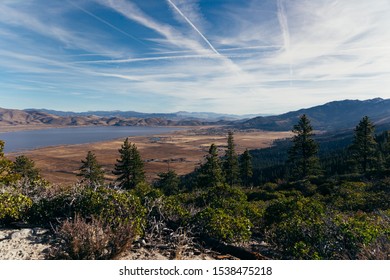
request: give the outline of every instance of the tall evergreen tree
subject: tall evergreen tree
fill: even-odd
[[[361,172],[366,173],[369,169],[373,167],[376,159],[377,159],[377,143],[374,136],[375,128],[374,124],[373,124],[366,115],[359,123],[356,127],[354,131],[354,139],[352,144],[350,148],[352,159],[358,166]]]
[[[294,179],[303,179],[313,175],[318,175],[320,172],[319,160],[317,155],[318,151],[318,146],[313,137],[314,136],[313,131],[309,118],[304,114],[300,118],[298,123],[293,127],[292,132],[296,134],[292,139],[293,144],[288,153],[288,161],[291,167],[291,177]]]
[[[246,149],[244,153],[241,155],[240,160],[240,175],[243,186],[248,187],[252,184],[253,169],[252,168],[252,158],[248,150]]]
[[[206,158],[206,162],[200,167],[198,178],[198,185],[205,188],[218,186],[220,184],[224,182],[224,179],[221,167],[221,163],[218,154],[217,146],[215,144],[211,144],[208,154]]]
[[[113,174],[118,176],[117,181],[120,187],[126,189],[132,189],[138,184],[145,181],[145,177],[144,166],[143,162],[135,144],[131,144],[127,137],[120,149],[118,150],[120,155],[120,159],[118,159],[114,169]]]
[[[25,155],[21,155],[16,157],[12,168],[13,172],[20,175],[23,179],[26,179],[32,182],[33,181],[37,180],[40,178],[39,171],[35,166],[35,165],[34,161],[30,159],[26,156]]]
[[[81,160],[82,165],[80,166],[79,170],[80,172],[76,175],[82,177],[82,182],[87,184],[90,187],[95,188],[104,184],[104,172],[101,166],[98,162],[94,153],[90,151],[88,151],[87,155],[85,159],[86,160]]]
[[[155,186],[163,191],[165,195],[173,195],[178,193],[179,191],[179,185],[180,181],[178,176],[175,171],[171,170],[167,171],[169,172],[163,173],[158,173],[159,179],[156,181]]]
[[[223,170],[226,182],[231,186],[238,182],[239,176],[239,168],[238,157],[235,150],[235,146],[233,132],[229,130],[228,134],[227,143],[227,150],[226,150],[224,159],[223,164]]]

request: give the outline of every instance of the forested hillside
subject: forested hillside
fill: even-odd
[[[375,99],[366,100],[362,101],[358,100],[351,100],[335,101],[322,105],[290,112],[281,115],[262,117],[257,117],[243,122],[237,125],[237,127],[250,129],[253,128],[267,130],[281,131],[290,130],[293,125],[297,122],[301,115],[305,114],[310,118],[312,123],[316,130],[329,131],[337,131],[343,129],[348,129],[354,126],[362,116],[368,116],[378,125],[387,125],[388,129],[390,126],[390,99],[375,98]]]

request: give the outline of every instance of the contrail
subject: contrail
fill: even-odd
[[[293,73],[292,66],[292,60],[290,50],[290,37],[288,23],[287,19],[286,12],[283,5],[282,0],[278,0],[277,3],[278,13],[277,13],[280,26],[281,26],[282,35],[283,35],[285,49],[288,54],[289,58],[290,76],[291,78]],[[291,80],[290,83],[291,85]]]
[[[134,36],[120,29],[103,19],[85,9],[78,5],[68,0],[66,0],[68,3],[94,18],[110,27],[124,35],[146,46],[146,44]]]
[[[204,55],[201,54],[197,55],[192,55],[170,56],[166,56],[150,57],[134,58],[115,60],[102,60],[88,61],[84,61],[74,62],[77,64],[104,64],[102,63],[110,64],[121,63],[142,62],[152,61],[165,60],[175,60],[184,59],[201,58],[205,58],[220,59],[221,57],[220,55],[210,53],[212,54]],[[227,56],[230,57],[247,57],[247,55],[230,55],[232,56]]]
[[[265,49],[263,50],[272,49],[279,49],[283,47],[284,46],[278,45],[260,45],[258,46],[239,47],[231,48],[219,48],[219,53],[223,52],[232,51],[248,50]],[[174,51],[152,52],[148,54],[157,54],[161,55],[166,54],[175,54],[188,53],[192,53],[195,51],[193,50],[183,50],[179,51]],[[203,52],[207,53],[206,50],[199,50],[196,52]]]
[[[241,76],[244,71],[230,59],[216,50],[212,44],[210,42],[199,30],[182,12],[171,0],[167,0],[168,3],[183,17],[186,21],[201,37],[207,44],[213,52],[221,58],[227,66],[229,68],[239,76]]]
[[[180,14],[193,29],[197,32],[208,45],[211,49],[212,51],[218,55],[221,55],[214,47],[209,41],[199,30],[182,12],[181,11],[171,0],[167,0],[169,4],[171,4],[174,9]]]

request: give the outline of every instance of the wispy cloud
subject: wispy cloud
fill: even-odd
[[[75,5],[65,2],[33,0],[27,1],[1,1],[0,6],[0,103],[31,107],[35,104],[53,108],[78,106],[79,110],[114,109],[146,111],[204,110],[239,113],[278,113],[339,99],[352,98],[390,97],[390,29],[390,3],[386,0],[367,1],[301,0],[290,1],[278,0],[219,1],[173,0],[158,1],[118,0],[69,1]],[[145,45],[140,44],[132,36],[142,41]],[[19,105],[30,101],[32,105]]]
[[[91,53],[100,52],[109,53],[115,57],[118,53],[111,49],[104,47],[99,41],[87,39],[91,37],[91,36],[86,37],[78,34],[72,30],[65,28],[54,23],[49,24],[39,17],[32,11],[30,13],[19,10],[6,5],[4,3],[0,3],[0,22],[12,26],[25,29],[30,30],[45,37],[49,38],[61,43],[61,47],[76,49],[81,49]]]
[[[160,22],[154,19],[146,14],[137,6],[134,3],[123,0],[112,1],[106,0],[95,0],[99,3],[114,10],[119,13],[131,20],[136,22],[154,31],[163,36],[167,43],[184,49],[190,49],[196,52],[205,48],[195,40],[193,40],[182,34],[169,25]]]
[[[99,21],[115,30],[120,33],[134,40],[143,45],[147,45],[145,43],[138,38],[119,28],[105,20],[91,12],[85,9],[81,6],[71,1],[67,0],[65,1],[80,10]]]
[[[290,49],[290,34],[289,30],[288,21],[284,5],[283,0],[277,0],[277,14],[282,33],[284,42],[284,49],[285,51],[288,55],[290,59],[289,63],[290,73],[291,78],[293,74],[292,65],[292,59]]]

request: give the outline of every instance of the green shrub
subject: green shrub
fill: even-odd
[[[284,194],[281,192],[270,191],[260,190],[255,190],[257,191],[248,192],[247,197],[248,195],[248,201],[266,201],[275,200],[279,199],[284,198]]]
[[[160,189],[154,188],[150,185],[147,183],[143,182],[136,185],[135,188],[130,191],[130,194],[134,195],[142,199],[144,203],[145,199],[152,200],[162,196],[163,193],[162,192]]]
[[[54,189],[54,185],[52,190],[48,190],[48,193],[42,193],[40,198],[35,200],[32,206],[29,211],[28,215],[28,219],[30,223],[42,226],[46,226],[55,225],[64,220],[74,217],[75,213],[74,208],[74,203],[80,195],[81,190],[74,190]]]
[[[274,245],[279,251],[282,257],[286,259],[346,259],[373,258],[386,255],[385,251],[390,247],[385,244],[389,242],[389,237],[390,229],[388,216],[384,213],[381,215],[370,213],[358,212],[353,214],[343,213],[326,209],[324,204],[316,200],[302,197],[297,199],[287,199],[275,202],[266,209],[264,217],[265,227],[265,236],[268,242]],[[373,248],[369,250],[366,248]]]
[[[246,241],[250,239],[251,233],[251,229],[252,225],[250,221],[247,217],[243,216],[233,216],[229,213],[221,209],[214,209],[209,207],[198,213],[195,217],[195,222],[199,231],[203,235],[220,240],[227,242],[233,242]]]
[[[51,224],[58,224],[65,220],[73,218],[78,215],[90,221],[93,217],[98,218],[102,221],[113,226],[125,223],[128,223],[132,225],[134,232],[141,234],[145,221],[145,215],[146,211],[139,198],[135,195],[127,191],[116,190],[103,187],[99,187],[95,190],[88,188],[83,188],[79,187],[59,190],[52,193],[47,194],[39,200],[34,203],[29,212],[29,221],[32,223],[47,226]]]
[[[247,217],[250,221],[252,223],[252,227],[251,231],[254,233],[260,234],[263,227],[264,226],[263,219],[267,203],[263,201],[256,201],[248,203],[248,204],[245,211],[245,217]]]
[[[266,239],[278,249],[283,254],[283,258],[306,259],[315,259],[319,258],[319,249],[325,245],[323,236],[324,228],[325,207],[322,203],[306,198],[289,198],[274,202],[266,210],[264,216]]]
[[[141,203],[140,198],[127,191],[121,191],[103,187],[99,187],[95,190],[88,188],[82,191],[82,192],[76,201],[74,201],[74,212],[79,214],[83,217],[88,218],[99,218],[101,221],[114,227],[121,224],[131,224],[135,233],[137,234],[141,234],[145,223],[146,210]]]
[[[346,257],[354,259],[359,257],[366,248],[370,247],[370,245],[376,243],[379,239],[386,240],[389,244],[390,232],[390,224],[388,216],[373,214],[369,214],[362,212],[358,212],[351,215],[338,215],[335,220],[335,222],[338,227],[339,236],[342,236],[342,241],[344,248],[343,252]],[[380,252],[376,252],[378,255]]]
[[[0,193],[0,223],[6,224],[17,221],[22,221],[26,219],[26,214],[32,205],[32,200],[29,198],[21,194],[4,193]]]
[[[237,209],[237,207],[242,208],[241,206],[247,202],[247,197],[243,191],[240,188],[222,184],[220,184],[211,188],[205,193],[203,198],[205,203],[205,206],[209,206],[213,208],[222,208],[226,209],[229,208],[234,208],[235,212]]]
[[[164,197],[162,201],[161,209],[161,213],[164,217],[167,223],[172,223],[176,225],[177,226],[183,226],[188,224],[190,220],[191,216],[190,210],[187,208],[185,198],[183,202],[183,195],[173,195],[175,196]]]
[[[340,185],[335,187],[333,195],[331,197],[331,203],[337,208],[343,211],[369,210],[367,206],[367,201],[368,195],[367,191],[370,186],[365,183],[361,182],[345,182]]]

